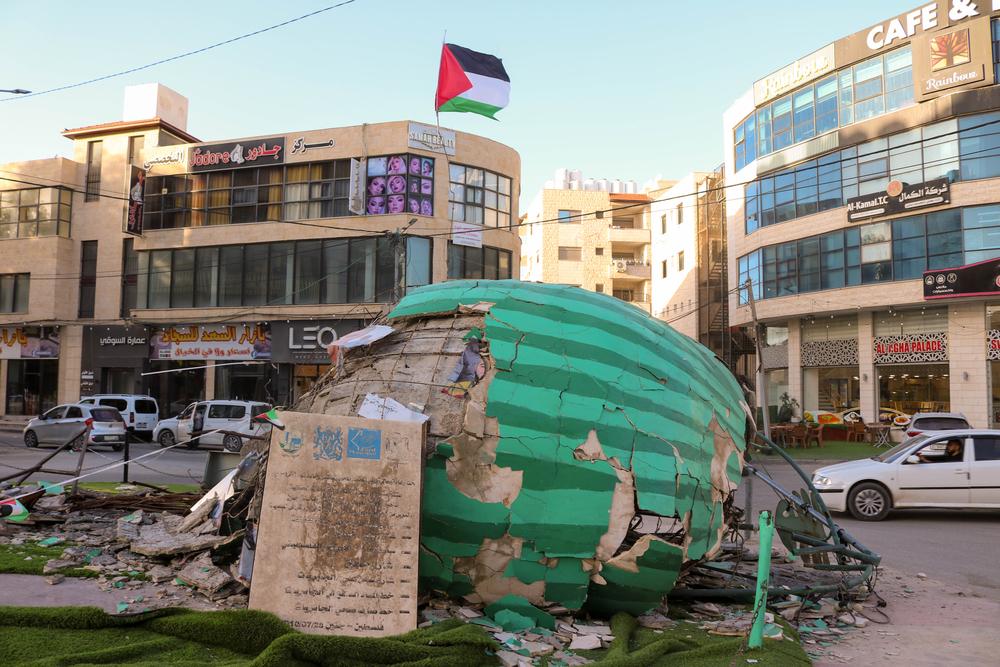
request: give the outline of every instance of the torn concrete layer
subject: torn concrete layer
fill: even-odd
[[[490,603],[511,593],[537,604],[639,613],[655,606],[672,587],[684,563],[714,554],[728,522],[724,512],[740,479],[746,439],[746,417],[741,390],[728,370],[704,347],[620,300],[571,287],[506,281],[453,281],[414,290],[389,315],[395,333],[367,347],[347,351],[342,366],[331,371],[294,409],[353,416],[369,392],[388,397],[428,415],[428,454],[424,477],[420,565],[421,586]],[[455,369],[476,369],[475,373],[455,374]]]

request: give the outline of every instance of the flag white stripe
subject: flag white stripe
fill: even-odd
[[[471,89],[463,92],[458,96],[463,98],[502,108],[508,106],[509,100],[510,86],[509,82],[494,78],[466,72],[467,76],[473,85]]]

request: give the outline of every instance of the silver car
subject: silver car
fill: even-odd
[[[83,439],[86,426],[90,424],[88,447],[101,446],[110,446],[115,452],[123,449],[125,441],[126,425],[119,411],[112,407],[77,404],[60,405],[29,421],[23,432],[25,446],[36,447],[41,444],[61,445],[72,440],[74,449],[79,449],[83,444]]]

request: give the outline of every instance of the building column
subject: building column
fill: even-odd
[[[79,325],[62,325],[59,331],[59,340],[58,379],[57,399],[58,403],[70,403],[78,401],[80,397],[80,379],[82,367],[82,339],[83,327]]]
[[[857,330],[859,370],[860,384],[860,407],[863,420],[868,423],[877,422],[879,411],[877,393],[878,381],[873,358],[873,313],[868,311],[858,313]]]
[[[8,364],[6,359],[0,359],[0,416],[5,415],[6,413],[6,400],[7,380]]]
[[[949,304],[948,321],[949,378],[951,411],[964,413],[973,428],[990,428],[990,400],[991,388],[987,371],[987,332],[985,304],[981,302]]]
[[[216,398],[215,391],[215,382],[216,378],[215,367],[216,362],[213,360],[206,360],[207,368],[204,369],[205,377],[205,400],[211,400]]]
[[[802,411],[805,410],[802,381],[801,362],[801,334],[800,319],[792,318],[787,321],[788,335],[787,354],[788,392],[790,396],[799,402]],[[803,417],[799,413],[796,417]]]

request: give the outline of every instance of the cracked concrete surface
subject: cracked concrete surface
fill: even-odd
[[[490,603],[511,592],[540,605],[553,604],[576,610],[587,603],[592,610],[644,612],[670,591],[684,562],[713,554],[727,525],[722,508],[740,481],[746,419],[740,389],[726,368],[701,346],[622,301],[570,287],[505,281],[455,281],[414,290],[388,317],[397,332],[367,348],[349,351],[341,369],[332,372],[294,409],[352,416],[369,391],[421,409],[430,416],[422,512],[421,586]],[[462,399],[443,393],[449,373],[465,347],[462,336],[475,326],[484,331],[485,377]]]

